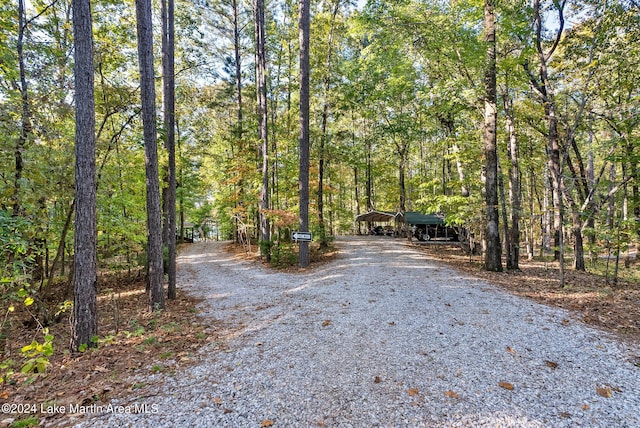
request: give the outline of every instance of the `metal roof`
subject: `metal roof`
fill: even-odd
[[[444,225],[445,223],[443,215],[433,214],[424,214],[417,212],[396,213],[372,210],[366,213],[358,215],[355,219],[356,222],[388,222],[396,220],[401,223],[404,222],[411,225]]]
[[[358,222],[386,222],[393,221],[396,217],[396,213],[377,211],[373,210],[366,213],[356,216],[355,221]]]
[[[399,221],[404,222],[411,225],[445,225],[444,216],[435,214],[423,214],[416,212],[407,212],[403,214],[405,215],[399,214]]]

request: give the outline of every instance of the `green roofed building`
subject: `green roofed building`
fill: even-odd
[[[380,211],[370,211],[366,213],[358,215],[355,219],[356,222],[380,223],[394,223],[395,227],[388,225],[371,227],[369,233],[376,235],[398,235],[401,230],[410,230],[415,238],[421,241],[427,241],[433,239],[440,239],[457,241],[459,238],[458,230],[454,227],[446,225],[444,215],[438,214],[424,214],[417,212],[396,213]]]

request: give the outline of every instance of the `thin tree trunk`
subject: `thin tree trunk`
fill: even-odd
[[[50,290],[55,276],[55,271],[58,264],[61,259],[63,268],[62,273],[64,276],[64,255],[65,245],[67,234],[71,226],[71,220],[75,211],[76,202],[75,197],[67,215],[61,234],[55,257],[50,267],[48,274],[48,279],[47,284],[45,288],[40,290],[42,292],[46,292],[46,290]],[[44,296],[42,300],[46,300]]]
[[[572,233],[574,241],[574,269],[578,271],[585,271],[586,269],[584,258],[584,248],[582,230],[582,221],[580,213],[576,208],[572,208]]]
[[[96,194],[95,119],[93,43],[91,9],[90,0],[73,0],[73,20],[75,52],[75,98],[76,102],[75,187],[75,198],[76,202],[75,217],[73,284],[74,294],[73,319],[73,329],[71,343],[72,350],[77,351],[83,346],[95,346],[93,339],[98,330],[97,307],[97,241]]]
[[[156,125],[155,91],[154,82],[153,45],[151,6],[151,0],[136,0],[136,9],[138,44],[138,54],[140,73],[143,128],[145,151],[147,230],[147,261],[148,265],[147,284],[149,291],[149,307],[152,312],[164,308],[163,275],[162,233],[161,209],[159,183]]]
[[[320,237],[320,247],[327,247],[328,243],[326,235],[324,216],[324,186],[325,164],[325,148],[328,138],[327,124],[329,113],[329,94],[331,82],[333,44],[335,20],[341,4],[341,0],[336,0],[331,17],[330,26],[327,44],[327,58],[325,66],[324,89],[324,94],[321,123],[321,133],[319,153],[317,202],[318,206],[318,224]]]
[[[540,96],[543,106],[548,127],[547,140],[547,167],[551,180],[551,190],[554,214],[553,219],[554,251],[555,259],[559,261],[560,287],[564,286],[565,277],[564,266],[564,246],[563,227],[564,209],[562,195],[562,173],[558,127],[558,122],[554,92],[549,77],[547,65],[560,41],[564,26],[564,14],[565,0],[554,3],[558,10],[558,17],[559,23],[555,40],[547,53],[543,50],[542,29],[542,13],[540,0],[533,0],[533,22],[535,30],[535,42],[539,63],[539,73],[537,79],[529,68],[529,63],[525,62],[524,67],[531,83]]]
[[[308,232],[309,224],[309,173],[310,161],[309,157],[310,131],[310,54],[309,50],[310,42],[310,0],[300,0],[299,15],[300,72],[300,143],[299,151],[300,155],[299,166],[299,210],[300,230],[304,232]],[[306,267],[310,264],[309,242],[302,241],[299,247],[299,266]]]
[[[239,14],[237,0],[232,0],[233,12],[233,22],[235,66],[236,89],[237,97],[237,121],[235,129],[236,143],[242,143],[244,131],[243,124],[243,110],[242,87],[241,57],[240,52],[240,29],[238,20]],[[240,243],[240,232],[237,214],[234,218],[234,238],[236,243]],[[238,195],[243,193],[243,181],[241,178],[236,186]],[[232,156],[235,157],[234,148],[234,142],[231,142],[231,148]],[[238,208],[238,203],[236,200],[235,204]]]
[[[267,92],[266,77],[266,58],[265,21],[264,0],[255,0],[255,7],[256,59],[256,71],[258,114],[259,122],[258,135],[261,142],[260,154],[262,159],[262,184],[259,219],[260,229],[260,241],[264,243],[260,248],[264,251],[264,255],[269,262],[271,258],[269,246],[270,239],[270,227],[266,212],[269,208],[269,160],[268,127]]]
[[[511,226],[509,230],[509,240],[510,248],[507,254],[507,258],[506,262],[508,270],[519,270],[520,246],[520,231],[521,209],[521,190],[518,153],[519,152],[512,101],[509,97],[507,88],[504,95],[507,134],[508,138],[507,153],[510,162],[508,174],[509,176],[509,204],[511,208],[510,215],[510,220]]]
[[[459,179],[461,184],[461,188],[460,192],[461,196],[466,197],[470,197],[470,191],[466,185],[466,181],[464,169],[460,157],[459,152],[459,148],[456,142],[452,144],[452,150],[455,155],[456,168],[457,170]]]
[[[529,217],[530,221],[529,226],[529,237],[527,245],[527,257],[529,261],[533,260],[535,253],[535,199],[536,191],[535,174],[532,167],[529,173]]]
[[[238,20],[239,11],[238,10],[238,0],[232,0],[233,14],[233,23],[234,45],[235,67],[236,90],[237,98],[237,123],[236,127],[237,131],[237,137],[241,140],[243,132],[243,112],[242,89],[241,55],[240,54],[240,30]]]
[[[372,211],[374,206],[373,201],[373,187],[372,164],[372,144],[370,140],[367,140],[367,157],[366,180],[366,205],[367,211]]]
[[[19,216],[22,212],[20,192],[24,165],[22,155],[32,130],[30,107],[30,102],[28,94],[28,88],[25,59],[23,51],[24,45],[24,34],[26,30],[26,13],[24,0],[18,0],[18,27],[17,50],[19,66],[19,73],[20,83],[19,87],[21,98],[22,109],[21,116],[21,125],[20,134],[17,140],[15,150],[15,161],[14,182],[12,198],[12,216]]]
[[[174,0],[162,0],[163,34],[162,42],[163,48],[163,79],[164,123],[166,135],[166,147],[168,154],[168,185],[166,197],[165,223],[166,227],[165,243],[168,249],[168,265],[167,269],[168,279],[168,299],[176,299],[176,258],[177,254],[176,241],[176,193],[177,189],[176,170],[175,125],[175,37]]]
[[[496,132],[497,112],[496,73],[496,27],[494,9],[494,0],[485,0],[485,41],[487,45],[487,54],[485,76],[485,90],[484,123],[483,141],[486,169],[485,197],[486,209],[486,238],[485,269],[491,271],[502,271],[501,248],[499,229],[498,198]]]
[[[360,215],[359,189],[358,169],[355,165],[353,168],[354,178],[355,200],[355,210],[356,216]],[[361,227],[361,222],[357,222],[357,234],[360,235],[362,234]]]
[[[397,152],[399,158],[398,175],[398,180],[400,197],[399,204],[399,210],[403,215],[406,211],[406,203],[407,199],[406,184],[406,167],[408,147],[406,141],[401,144],[396,142],[396,146]],[[410,234],[408,234],[408,238],[411,238]]]
[[[506,254],[507,267],[509,270],[509,263],[513,256],[512,253],[512,246],[510,240],[509,225],[507,212],[505,191],[504,180],[501,165],[498,157],[498,184],[500,204],[501,212],[503,220],[504,242],[504,247]]]

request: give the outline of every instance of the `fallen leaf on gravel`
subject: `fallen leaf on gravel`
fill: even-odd
[[[374,380],[374,384],[375,382],[376,384],[381,382],[381,378],[379,376],[375,376]]]
[[[325,320],[324,322],[323,320],[322,326],[325,327],[329,326],[331,324],[331,320]]]
[[[221,405],[222,403],[222,399],[219,397],[214,397],[213,400],[214,403],[218,405]]]
[[[582,410],[586,410],[585,411],[589,409],[590,408],[589,405],[585,404],[584,404],[581,406]]]
[[[545,360],[545,364],[549,367],[553,369],[556,369],[558,367],[558,363],[552,362],[554,361]]]
[[[263,420],[261,424],[261,427],[270,427],[274,425],[274,421],[272,420]]]
[[[227,408],[226,407],[223,411],[224,414],[228,414],[233,412],[233,410]]]
[[[410,396],[414,396],[418,394],[419,394],[419,389],[415,388],[409,388],[407,391],[408,395]]]
[[[517,354],[516,353],[516,351],[510,347],[508,346],[507,345],[506,350],[507,352],[513,355]]]
[[[509,390],[513,390],[514,389],[514,385],[508,382],[507,382],[502,381],[497,384],[502,388]]]
[[[449,390],[444,392],[444,395],[450,398],[453,398],[458,399],[459,397],[459,395],[455,392],[451,390]]]
[[[598,395],[605,398],[609,398],[612,397],[612,389],[609,387],[596,387],[596,391]]]
[[[9,395],[9,394],[6,390],[4,391],[0,394],[0,398],[4,399],[8,399]]]

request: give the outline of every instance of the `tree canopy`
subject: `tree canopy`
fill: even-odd
[[[171,50],[161,49],[168,30],[166,6],[148,17],[146,72],[139,65],[135,4],[129,0],[110,0],[92,5],[95,119],[96,243],[99,270],[149,268],[154,277],[152,305],[163,306],[158,292],[160,245],[150,229],[160,228],[158,213],[147,216],[160,202],[156,193],[175,186],[174,210],[164,209],[169,235],[184,240],[190,223],[201,239],[231,239],[244,242],[266,241],[261,248],[270,256],[290,244],[299,213],[308,210],[308,227],[325,245],[333,235],[359,232],[353,218],[368,209],[397,212],[445,213],[448,222],[466,228],[465,238],[487,243],[496,258],[486,268],[499,271],[501,247],[509,269],[517,269],[519,257],[554,256],[563,277],[565,260],[582,271],[602,255],[619,257],[640,239],[640,75],[640,13],[637,3],[625,0],[445,1],[310,1],[308,52],[299,52],[299,3],[289,0],[219,2],[176,0]],[[76,111],[83,93],[74,80],[73,1],[1,2],[0,8],[0,276],[5,310],[17,301],[31,305],[73,273],[74,211],[79,208],[74,179]],[[308,201],[300,199],[300,177],[308,173]],[[156,152],[160,179],[145,174],[145,157],[152,170]],[[310,126],[301,137],[301,113]],[[170,102],[162,102],[170,88],[175,89]],[[308,165],[299,163],[308,148]],[[171,73],[169,86],[159,78]]]

